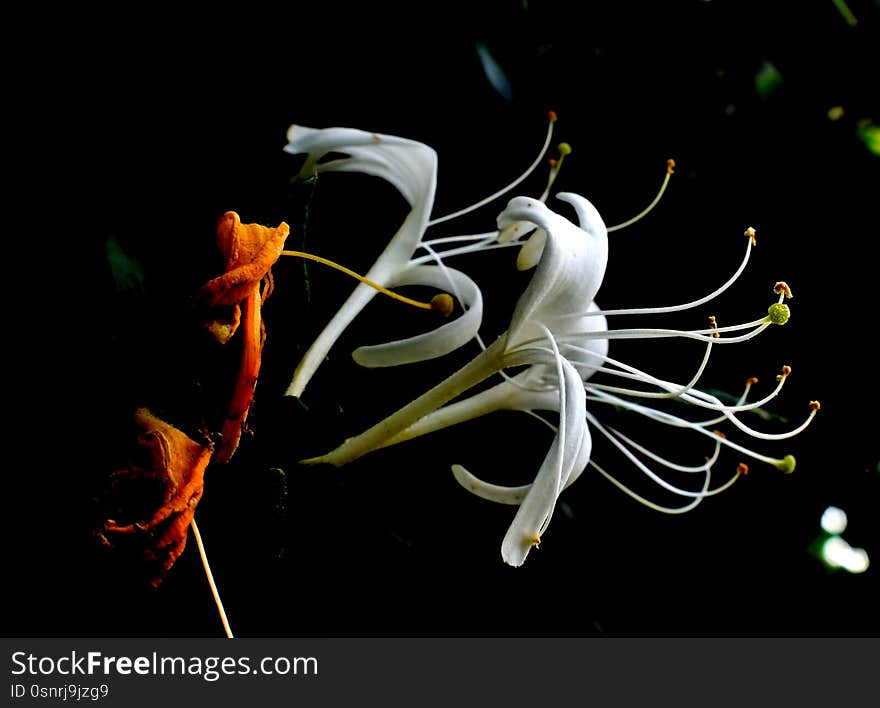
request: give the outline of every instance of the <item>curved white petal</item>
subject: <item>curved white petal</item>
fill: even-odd
[[[588,452],[583,450],[587,440],[585,414],[586,394],[577,370],[565,359],[559,361],[563,376],[560,385],[562,406],[558,433],[533,483],[521,505],[502,543],[501,553],[505,562],[513,566],[521,566],[532,546],[538,543],[551,518],[558,496],[575,472],[575,466],[589,456]]]
[[[499,485],[487,482],[477,477],[461,465],[452,465],[453,476],[460,485],[475,495],[487,500],[506,505],[520,505],[533,485],[531,483],[523,485],[513,486]],[[570,475],[563,488],[564,489],[571,485],[581,474],[589,462],[591,453],[591,438],[589,426],[584,426],[583,437]]]
[[[525,197],[515,197],[498,217],[498,226],[500,230],[517,221],[529,221],[547,232],[547,241],[531,282],[517,303],[509,329],[508,346],[513,348],[525,341],[542,336],[541,323],[555,332],[558,324],[568,315],[585,309],[594,298],[601,284],[607,263],[607,231],[594,207],[586,199],[566,192],[562,198],[572,204],[589,230],[582,229],[549,209],[542,201]]]
[[[517,269],[521,271],[529,270],[537,265],[543,253],[544,248],[546,244],[547,234],[543,229],[536,229],[524,243],[517,256],[516,265]]]
[[[457,270],[435,266],[411,266],[395,276],[387,284],[392,287],[407,285],[425,285],[444,290],[453,290],[463,298],[466,309],[462,315],[437,327],[432,331],[404,339],[377,345],[361,346],[353,352],[353,358],[359,364],[366,367],[385,367],[433,359],[449,353],[470,341],[477,333],[482,320],[483,302],[480,289],[470,277]]]
[[[509,505],[520,505],[533,485],[529,484],[517,486],[505,486],[488,483],[476,477],[461,465],[453,465],[451,469],[456,480],[464,488],[479,497],[498,503]]]
[[[359,172],[383,178],[395,186],[412,208],[403,223],[366,274],[369,279],[386,287],[407,266],[425,231],[433,204],[436,185],[437,157],[433,148],[412,140],[347,128],[316,129],[294,125],[289,128],[286,151],[292,153],[309,153],[302,172],[342,171]],[[300,396],[340,335],[376,294],[375,289],[360,283],[306,352],[294,374],[285,395]],[[321,157],[331,152],[343,153],[349,156],[318,164]]]
[[[587,381],[606,360],[609,350],[609,340],[604,337],[595,337],[597,332],[607,332],[607,319],[603,314],[594,316],[572,317],[558,323],[554,331],[557,337],[566,337],[566,342],[559,345],[561,354],[570,361],[574,363],[580,375],[582,381]],[[593,300],[584,312],[597,312],[600,308]]]
[[[287,133],[288,143],[283,150],[292,154],[308,154],[300,174],[309,175],[314,173],[340,171],[364,173],[384,179],[395,186],[411,207],[426,197],[429,189],[432,202],[436,180],[437,153],[427,145],[410,139],[348,128],[332,128],[318,129],[292,124]],[[318,162],[329,153],[342,153],[349,156],[322,163]]]

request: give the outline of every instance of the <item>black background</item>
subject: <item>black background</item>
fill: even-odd
[[[440,165],[435,215],[454,210],[496,190],[532,160],[544,134],[548,108],[559,113],[556,137],[574,145],[556,187],[587,195],[611,225],[630,217],[652,199],[670,156],[679,166],[661,206],[640,224],[612,236],[608,273],[597,301],[608,308],[690,300],[722,282],[740,261],[743,228],[754,225],[760,238],[747,273],[717,305],[721,324],[761,316],[780,278],[795,290],[789,324],[715,357],[705,385],[736,392],[748,375],[770,381],[783,363],[795,372],[773,410],[797,422],[813,398],[824,407],[808,432],[767,451],[798,456],[792,477],[754,463],[750,476],[683,517],[663,516],[633,503],[598,475],[586,473],[565,495],[543,543],[520,570],[504,566],[498,548],[513,511],[466,495],[448,471],[458,461],[485,477],[521,483],[537,468],[551,440],[546,430],[525,417],[503,414],[377,453],[341,469],[297,466],[297,460],[326,451],[425,389],[474,353],[468,346],[445,361],[385,371],[360,371],[347,355],[355,346],[424,327],[424,317],[376,299],[339,342],[299,403],[282,396],[300,354],[352,288],[340,275],[311,267],[307,300],[300,263],[283,261],[275,267],[276,291],[264,310],[268,336],[251,428],[232,464],[210,467],[197,516],[233,629],[239,636],[686,636],[877,635],[878,499],[873,292],[880,159],[857,136],[861,121],[880,120],[876,98],[878,9],[871,1],[849,3],[861,22],[851,28],[830,1],[805,4],[734,2],[575,4],[535,1],[506,3],[290,8],[260,17],[236,11],[193,19],[146,8],[118,16],[56,18],[40,50],[52,60],[29,84],[41,111],[37,201],[73,203],[56,235],[69,281],[51,300],[58,339],[49,353],[64,373],[43,373],[45,412],[11,497],[8,636],[218,636],[220,625],[192,542],[158,591],[147,587],[124,559],[99,549],[91,537],[102,475],[124,464],[130,409],[143,404],[190,430],[218,419],[235,366],[236,350],[219,351],[201,336],[188,296],[222,267],[213,238],[217,216],[232,208],[247,222],[292,224],[290,247],[302,245],[364,272],[406,211],[391,187],[348,176],[321,179],[302,235],[303,189],[289,183],[300,163],[282,152],[288,125],[349,126],[422,140],[438,150]],[[458,261],[485,287],[485,336],[500,332],[527,277],[513,272],[511,250]],[[875,564],[861,576],[829,571],[810,552],[823,510],[833,503],[850,514],[845,539],[867,550]],[[112,235],[145,270],[143,294],[118,292],[107,263],[106,242]],[[649,347],[625,349],[634,364],[685,379],[697,361]],[[504,99],[485,78],[475,46],[484,43],[511,80],[512,100]],[[490,229],[503,199],[456,225],[455,233]],[[783,81],[763,95],[754,80],[768,62]],[[535,195],[543,186],[540,172],[521,189]]]

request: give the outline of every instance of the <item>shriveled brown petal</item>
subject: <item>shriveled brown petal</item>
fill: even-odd
[[[145,408],[138,408],[133,419],[141,430],[137,443],[139,448],[147,454],[147,466],[135,465],[115,473],[111,479],[112,487],[120,487],[128,483],[148,482],[159,485],[162,491],[161,501],[148,517],[125,523],[118,523],[113,519],[106,519],[99,534],[100,538],[108,545],[116,545],[122,536],[135,539],[143,559],[151,565],[151,582],[157,586],[185,548],[188,528],[203,492],[205,470],[211,460],[213,443],[200,444],[178,429],[157,417]]]
[[[261,311],[262,298],[256,286],[242,304],[243,339],[242,344],[242,356],[235,385],[227,414],[222,426],[220,442],[215,459],[220,463],[228,463],[237,449],[253,400],[260,369],[262,349],[265,339],[265,329],[262,322]]]
[[[239,303],[246,298],[256,284],[263,279],[280,256],[286,239],[290,231],[289,226],[284,222],[273,228],[254,223],[242,224],[237,212],[229,211],[221,217],[218,226],[218,245],[225,258],[225,272],[202,286],[197,296],[211,306],[232,305]]]

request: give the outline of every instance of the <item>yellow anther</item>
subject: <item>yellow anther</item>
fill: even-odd
[[[811,410],[812,413],[816,413],[820,410],[821,406],[820,402],[816,400],[814,400],[809,402],[809,406]]]
[[[558,117],[555,111],[551,110],[549,111],[548,112],[548,117],[551,123],[555,123],[558,119]]]
[[[748,378],[745,383],[748,386],[754,385],[758,383],[759,379],[758,378],[753,376]]]
[[[443,292],[434,296],[430,302],[431,308],[433,310],[440,313],[443,317],[448,317],[451,313],[453,311],[454,303],[452,296],[448,293]]]
[[[750,239],[752,246],[756,246],[756,230],[750,226],[745,230],[744,235]]]
[[[748,474],[749,470],[749,468],[747,464],[743,463],[739,463],[738,467],[737,468],[737,474],[746,475]]]
[[[674,173],[675,165],[675,161],[672,159],[668,159],[667,162],[667,174],[671,174],[670,175]]]
[[[777,375],[777,381],[781,380],[788,377],[792,371],[791,367],[785,364],[782,368],[781,374]]]
[[[711,334],[715,338],[720,338],[720,334],[717,330],[717,325],[716,319],[714,315],[708,317],[710,326],[715,331]]]

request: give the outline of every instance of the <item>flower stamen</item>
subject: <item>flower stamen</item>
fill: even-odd
[[[788,299],[792,298],[793,296],[792,292],[788,284],[783,281],[778,281],[773,288],[774,292],[780,295],[780,302],[782,302],[783,298]]]
[[[637,222],[649,214],[659,203],[666,189],[671,177],[674,172],[675,164],[674,160],[670,159],[667,162],[667,166],[663,181],[657,194],[650,204],[642,211],[633,217],[623,222],[607,228],[608,233],[625,228]]]
[[[291,250],[282,250],[280,255],[300,258],[317,262],[335,269],[373,288],[382,294],[409,305],[419,308],[437,312],[445,317],[452,313],[454,305],[453,298],[447,293],[440,293],[436,295],[428,302],[424,302],[407,297],[393,291],[355,272],[348,268],[323,257],[304,252]]]
[[[668,306],[603,310],[598,309],[585,312],[571,313],[568,317],[604,316],[619,315],[654,314],[663,314],[696,308],[716,298],[728,289],[742,274],[749,260],[753,244],[750,240],[747,244],[743,259],[736,271],[725,283],[709,294],[698,299],[684,304]]]
[[[427,227],[433,226],[469,213],[491,202],[509,192],[533,173],[541,163],[543,157],[550,145],[552,138],[555,124],[558,118],[555,112],[548,111],[548,125],[546,137],[537,157],[522,174],[506,186],[472,205],[441,217],[432,219],[427,222]]]
[[[548,160],[551,168],[547,183],[543,192],[539,199],[540,201],[545,202],[549,196],[551,188],[557,177],[561,169],[565,156],[571,154],[572,150],[570,144],[566,142],[562,142],[557,146],[559,158]]]

